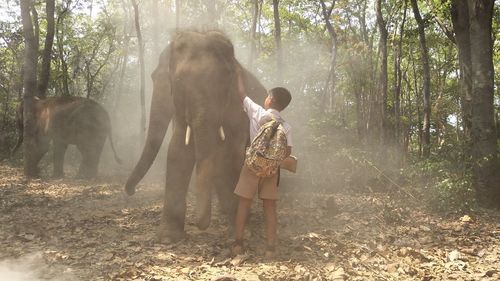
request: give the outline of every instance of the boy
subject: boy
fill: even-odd
[[[278,191],[279,171],[274,176],[267,178],[261,178],[255,175],[245,164],[242,169],[238,183],[235,189],[234,193],[239,196],[239,204],[236,216],[235,225],[235,241],[231,250],[233,256],[244,253],[243,238],[245,225],[255,193],[259,190],[259,198],[263,200],[263,205],[265,217],[267,245],[265,254],[266,258],[270,258],[275,255],[277,222],[276,201],[278,198]],[[243,103],[243,106],[250,120],[250,140],[254,139],[260,127],[274,116],[279,120],[283,120],[279,113],[286,108],[291,100],[291,94],[286,88],[279,87],[269,90],[268,95],[264,102],[264,108],[252,101],[246,94],[244,87],[241,70],[239,68],[238,73],[238,90]],[[287,122],[282,123],[287,139],[287,148],[286,157],[291,154],[292,141],[291,136],[291,127]]]

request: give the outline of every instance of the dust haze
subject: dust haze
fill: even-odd
[[[0,261],[0,280],[19,281],[75,281],[79,280],[72,272],[70,268],[66,268],[62,266],[56,266],[47,264],[41,252],[37,252],[35,253],[27,254],[17,258],[4,260]]]
[[[342,174],[343,164],[350,164],[345,161],[338,163],[331,157],[326,158],[318,139],[327,138],[328,150],[334,154],[342,150],[343,142],[350,137],[342,135],[353,133],[346,130],[337,130],[331,131],[318,129],[314,122],[320,123],[327,120],[320,109],[329,68],[330,55],[329,46],[298,38],[283,43],[283,69],[277,70],[275,53],[269,56],[262,56],[262,46],[257,46],[257,52],[251,62],[250,55],[251,51],[250,24],[240,27],[231,22],[231,17],[222,11],[218,16],[217,27],[213,24],[207,24],[206,14],[200,13],[198,17],[182,18],[179,24],[181,30],[208,30],[217,29],[223,31],[232,41],[237,59],[254,74],[267,89],[278,86],[284,86],[291,91],[293,98],[289,107],[283,111],[282,116],[293,126],[294,145],[293,152],[299,159],[299,168],[297,174],[283,173],[283,190],[341,189],[346,179],[336,177]],[[113,133],[118,153],[125,162],[120,166],[114,162],[108,143],[101,158],[100,168],[101,174],[113,175],[124,181],[136,163],[142,151],[139,126],[140,116],[139,91],[140,77],[137,54],[137,43],[135,37],[131,41],[128,66],[125,72],[123,91],[117,92],[119,77],[115,76],[110,84],[114,86],[109,88],[111,93],[105,93],[105,103],[112,118]],[[146,81],[146,116],[149,121],[149,110],[152,91],[151,73],[157,66],[159,53],[167,46],[171,37],[175,32],[175,5],[161,8],[168,13],[158,21],[163,28],[159,29],[154,26],[154,20],[148,15],[146,20],[144,11],[150,8],[145,3],[141,16],[147,22],[142,26],[145,41]],[[151,182],[165,184],[166,153],[172,125],[170,127],[154,164],[140,184]],[[272,27],[272,23],[263,23],[260,32],[268,32]],[[133,20],[129,16],[128,31],[134,37]],[[159,36],[152,36],[155,29],[160,31]],[[283,81],[278,81],[279,72]]]
[[[342,114],[334,110],[325,110],[324,106],[327,102],[326,84],[331,59],[330,46],[312,38],[305,38],[301,35],[291,38],[283,36],[282,51],[283,55],[282,69],[277,69],[277,59],[275,50],[270,52],[268,48],[274,48],[274,42],[269,46],[258,44],[252,57],[251,17],[241,25],[236,24],[228,10],[223,7],[217,7],[216,22],[210,22],[204,7],[201,3],[199,11],[183,6],[184,12],[195,16],[186,18],[181,16],[179,20],[179,30],[196,30],[201,31],[217,29],[225,33],[233,43],[236,56],[240,63],[256,76],[267,89],[279,86],[287,87],[292,94],[292,101],[289,107],[283,111],[282,116],[292,125],[294,145],[292,154],[298,157],[299,161],[297,174],[292,174],[286,171],[282,172],[281,192],[294,193],[298,196],[303,192],[320,192],[325,199],[331,197],[333,191],[340,191],[353,186],[362,186],[368,179],[378,176],[374,170],[364,167],[343,153],[348,148],[355,148],[358,143],[354,125],[342,123]],[[98,101],[105,106],[111,118],[113,137],[118,156],[124,161],[122,165],[116,164],[108,141],[106,142],[99,166],[99,178],[124,183],[140,157],[144,142],[141,138],[140,124],[141,112],[139,91],[140,87],[140,71],[138,55],[138,45],[132,7],[127,5],[117,8],[123,12],[111,21],[120,33],[126,34],[121,38],[118,34],[117,48],[127,52],[126,61],[112,61],[108,68],[117,68],[109,76]],[[145,94],[146,118],[148,122],[152,90],[151,74],[157,66],[160,52],[167,47],[172,36],[176,31],[175,0],[168,4],[162,3],[159,8],[161,17],[154,19],[152,1],[146,1],[139,6],[141,26],[145,50]],[[166,157],[172,126],[169,126],[167,134],[152,167],[140,183],[138,189],[151,183],[162,189],[165,183]],[[76,173],[81,157],[74,146],[70,146],[66,154],[65,171],[67,176],[72,177]],[[346,96],[350,95],[345,88],[336,87],[336,98],[329,103],[336,104],[345,111],[354,111],[352,102],[347,101]],[[343,54],[341,48],[338,53],[349,58],[350,67],[354,69],[361,67],[363,63],[357,54]],[[259,23],[257,38],[262,33],[271,33],[273,29],[273,22],[263,21]],[[50,169],[51,156],[43,159],[41,166],[46,170]],[[336,75],[339,81],[346,78],[339,68]],[[95,17],[103,8],[96,5],[92,13]],[[284,34],[288,27],[284,26]],[[75,91],[82,93],[82,89]]]
[[[271,1],[261,1],[268,9],[258,24],[257,43],[254,50],[251,35],[253,1],[173,1],[139,1],[141,29],[144,40],[146,131],[153,92],[151,74],[157,66],[160,52],[166,48],[177,29],[199,31],[220,30],[231,40],[237,60],[260,80],[266,89],[281,86],[290,90],[293,100],[281,115],[292,126],[293,145],[292,154],[298,158],[297,173],[281,172],[279,185],[278,218],[278,258],[269,262],[263,258],[266,250],[266,221],[261,200],[255,198],[244,236],[248,251],[244,257],[231,257],[231,245],[235,236],[214,193],[212,197],[212,222],[206,230],[200,230],[196,223],[195,175],[191,177],[183,226],[187,237],[175,244],[161,243],[165,190],[167,151],[172,129],[170,125],[155,161],[138,185],[134,196],[125,195],[124,185],[141,155],[147,132],[141,132],[140,73],[137,38],[131,1],[105,1],[82,1],[95,4],[90,12],[93,28],[100,27],[99,15],[103,13],[115,29],[114,53],[101,74],[104,80],[96,84],[96,93],[91,97],[106,108],[110,116],[114,146],[123,163],[116,164],[108,139],[100,159],[98,179],[86,180],[74,179],[82,158],[74,146],[69,147],[65,157],[65,179],[48,179],[52,168],[52,154],[48,152],[40,164],[43,178],[26,181],[21,168],[21,157],[17,158],[18,167],[0,165],[0,279],[14,281],[105,280],[230,280],[218,278],[230,274],[236,280],[333,280],[488,279],[497,275],[499,214],[479,210],[439,213],[427,212],[426,196],[433,196],[433,182],[411,164],[403,171],[403,155],[417,156],[418,126],[412,121],[404,128],[408,134],[407,151],[395,151],[395,146],[371,143],[369,134],[378,130],[368,125],[382,125],[382,120],[370,120],[381,96],[377,85],[380,63],[377,52],[377,28],[371,1],[365,2],[367,15],[368,40],[353,38],[361,34],[349,34],[351,27],[341,26],[338,30],[338,49],[335,73],[335,87],[331,83],[332,45],[318,1],[301,1],[300,13],[311,21],[304,30],[292,19],[282,18],[282,68],[278,69]],[[84,72],[80,74],[72,95],[85,96]],[[410,86],[403,91],[408,97],[408,104],[420,103],[416,84],[414,95]],[[357,25],[355,11],[348,11],[346,23]],[[293,2],[279,1],[289,13],[293,12]],[[439,165],[424,165],[434,173],[442,173]],[[205,7],[208,2],[218,2],[215,13]],[[447,189],[455,188],[455,182],[444,179]],[[417,49],[409,40],[405,45]],[[85,6],[80,12],[90,14]]]
[[[321,192],[328,198],[335,191],[340,191],[353,186],[362,186],[371,178],[377,177],[377,173],[373,169],[364,167],[343,153],[347,147],[353,148],[357,142],[353,124],[342,124],[341,113],[323,110],[327,94],[325,90],[331,55],[330,46],[312,38],[305,38],[301,35],[291,38],[283,37],[282,50],[283,54],[282,69],[277,69],[276,52],[265,49],[273,46],[258,44],[252,58],[251,20],[250,16],[241,26],[235,23],[230,13],[223,7],[217,7],[216,22],[209,21],[204,5],[200,4],[199,12],[183,5],[184,12],[195,16],[186,18],[181,16],[179,20],[179,30],[196,30],[200,31],[216,29],[225,33],[233,43],[236,56],[240,63],[253,73],[267,89],[278,86],[289,88],[293,98],[290,105],[281,115],[293,126],[294,145],[292,154],[298,157],[299,161],[297,174],[282,172],[281,192],[295,192],[300,193],[306,191]],[[111,21],[118,31],[125,34],[122,39],[118,36],[117,47],[127,51],[126,64],[119,60],[110,62],[109,68],[117,68],[107,79],[103,92],[98,100],[107,109],[111,119],[113,137],[118,155],[124,162],[120,165],[116,163],[108,141],[106,142],[99,166],[99,177],[124,183],[140,157],[144,142],[141,138],[140,124],[141,114],[139,88],[140,90],[140,71],[138,55],[138,47],[132,7],[126,5],[117,9],[123,11]],[[146,1],[139,6],[141,26],[145,48],[145,90],[146,120],[149,121],[149,112],[152,90],[151,74],[157,66],[160,52],[167,47],[171,37],[176,31],[176,9],[174,1],[168,4],[161,3],[158,14],[163,14],[157,19],[153,18],[152,1]],[[139,193],[142,186],[151,183],[163,188],[165,181],[166,159],[168,144],[173,126],[169,126],[167,134],[152,167],[138,186]],[[67,176],[72,177],[76,172],[81,159],[80,155],[74,146],[70,146],[66,154],[65,171]],[[337,86],[335,102],[344,110],[354,112],[353,105],[344,97],[351,94]],[[262,33],[270,33],[273,29],[273,22],[263,21],[259,23],[257,38]],[[357,54],[349,54],[350,68],[355,69],[364,63]],[[49,174],[51,158],[49,152],[40,165]],[[96,4],[92,13],[95,17],[103,8]],[[345,78],[340,68],[336,73],[339,81]],[[340,47],[339,56],[344,55]],[[284,26],[284,34],[288,27]]]

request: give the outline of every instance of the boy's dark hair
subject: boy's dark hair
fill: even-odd
[[[273,100],[273,104],[276,110],[281,111],[286,108],[289,104],[292,98],[290,93],[286,88],[280,87],[276,87],[269,90],[269,94],[270,94]]]

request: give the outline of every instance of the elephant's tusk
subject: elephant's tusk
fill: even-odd
[[[186,146],[189,145],[191,134],[191,129],[189,125],[187,127],[185,139],[185,144]]]
[[[220,126],[219,131],[220,137],[222,141],[225,141],[225,135],[224,130],[222,126]]]

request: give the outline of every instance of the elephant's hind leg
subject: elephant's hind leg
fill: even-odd
[[[80,178],[95,178],[97,175],[99,162],[101,153],[103,149],[104,143],[104,139],[99,138],[92,142],[77,145],[82,155],[82,161],[79,169],[78,176]]]
[[[161,228],[159,232],[159,238],[161,242],[172,243],[182,239],[185,235],[184,230],[186,210],[186,197],[189,184],[195,161],[194,156],[194,149],[192,144],[186,146],[184,141],[186,130],[186,126],[182,124],[175,124],[172,138],[169,145],[167,159],[166,185],[165,194],[164,205],[161,224]]]
[[[53,171],[53,177],[55,178],[59,178],[64,177],[64,169],[63,171],[64,160],[66,149],[67,151],[68,144],[62,141],[56,140],[54,140],[53,144],[54,148]]]

